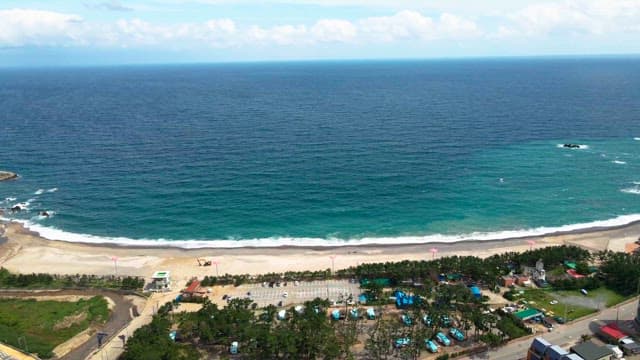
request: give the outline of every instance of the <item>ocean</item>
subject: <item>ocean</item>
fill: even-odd
[[[0,207],[7,208],[20,204],[28,210],[13,214],[6,210],[4,217],[19,220],[48,238],[76,241],[169,245],[187,247],[366,244],[494,239],[623,224],[640,220],[640,57],[613,58],[536,58],[393,61],[301,62],[23,69],[0,69],[0,169],[19,173],[19,180],[0,182]],[[581,144],[580,148],[563,148],[564,143]]]

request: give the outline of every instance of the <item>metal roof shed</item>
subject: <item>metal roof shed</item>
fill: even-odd
[[[613,353],[610,349],[605,346],[599,346],[590,341],[573,346],[571,349],[571,351],[579,355],[585,360],[610,360]]]

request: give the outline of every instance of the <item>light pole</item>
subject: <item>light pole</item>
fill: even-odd
[[[336,256],[337,255],[332,255],[330,256],[332,267],[332,275],[335,272],[334,267],[334,263]]]
[[[112,256],[111,259],[114,263],[114,269],[116,278],[118,275],[117,269],[117,265],[118,257],[116,256]]]
[[[527,242],[529,245],[529,250],[532,251],[533,247],[536,243],[535,240],[527,240]]]
[[[219,261],[215,260],[214,260],[211,262],[215,265],[216,269],[216,277],[219,277],[219,273],[218,269]]]
[[[430,251],[432,254],[432,259],[435,259],[438,252],[438,249],[436,248],[431,248]]]

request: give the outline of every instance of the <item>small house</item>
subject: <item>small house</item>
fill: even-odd
[[[510,287],[515,285],[516,283],[517,278],[513,276],[502,276],[501,279],[501,285],[505,287]]]
[[[206,296],[206,291],[205,289],[201,287],[201,282],[196,279],[191,282],[189,286],[181,292],[182,294],[182,299],[197,298],[202,298]]]
[[[171,286],[170,273],[169,271],[156,271],[152,276],[152,280],[149,286],[149,290],[152,291],[162,292],[171,290]]]

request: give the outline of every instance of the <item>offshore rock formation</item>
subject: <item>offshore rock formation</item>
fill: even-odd
[[[16,179],[18,176],[16,173],[4,171],[0,171],[0,181]]]

